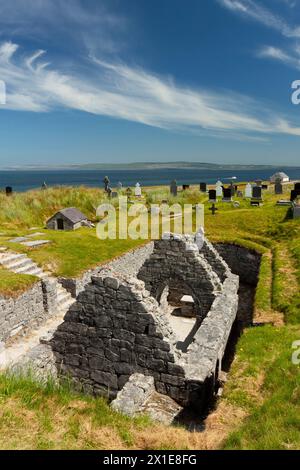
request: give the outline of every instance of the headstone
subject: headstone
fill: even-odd
[[[261,187],[263,182],[261,181],[263,180],[259,179],[255,181],[256,185],[257,186]]]
[[[46,190],[47,189],[47,185],[45,181],[44,181],[41,188],[42,190]]]
[[[172,196],[176,197],[177,195],[178,188],[177,185],[177,181],[175,180],[173,180],[170,185],[170,192]]]
[[[296,200],[299,195],[300,197],[300,188],[299,190],[295,189],[291,191],[291,195],[290,199],[291,201],[295,201]]]
[[[6,196],[10,196],[11,195],[13,191],[12,187],[8,186],[5,188]]]
[[[242,198],[243,196],[243,192],[240,190],[238,190],[237,193],[237,197]]]
[[[281,180],[277,180],[275,183],[275,193],[276,195],[280,195],[283,194],[283,186],[281,182]]]
[[[114,191],[111,192],[111,197],[113,198],[117,198],[118,196],[118,192]]]
[[[262,198],[262,188],[259,186],[255,186],[253,187],[252,198],[256,200],[260,200],[261,202]]]
[[[252,186],[249,182],[246,186],[245,191],[245,198],[252,198]]]
[[[135,196],[137,197],[141,197],[142,195],[142,190],[140,184],[141,183],[136,183],[135,188]]]
[[[216,191],[217,190],[211,189],[213,190],[209,190],[209,201],[211,202],[215,202],[217,198]]]
[[[300,182],[296,182],[294,186],[294,189],[300,191]]]
[[[207,183],[203,182],[201,183],[200,184],[200,192],[206,193],[207,191]]]
[[[262,189],[264,190],[268,190],[268,185],[266,184],[262,184]]]
[[[300,205],[296,204],[294,204],[293,209],[293,219],[300,218]]]
[[[225,202],[231,202],[232,200],[232,188],[231,186],[227,188],[223,187],[223,197],[222,201]]]
[[[126,194],[129,198],[132,194],[132,190],[129,186],[126,190]]]
[[[121,182],[118,182],[117,187],[118,190],[122,190],[122,186],[123,187]]]
[[[213,203],[211,207],[208,209],[211,211],[212,215],[215,215],[216,211],[218,211],[218,207],[217,209],[214,203]]]
[[[106,190],[108,197],[111,198],[112,190],[110,186],[108,186]]]
[[[231,197],[234,197],[235,195],[235,190],[236,192],[235,187],[235,186],[232,182],[230,185],[231,195]]]
[[[183,191],[184,191],[190,188],[190,185],[188,184],[183,184],[182,187]]]
[[[223,186],[221,181],[219,179],[216,184],[216,196],[218,197],[222,197],[223,195]]]

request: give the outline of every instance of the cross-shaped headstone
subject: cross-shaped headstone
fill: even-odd
[[[209,209],[212,213],[212,215],[215,215],[216,211],[218,211],[218,207],[217,209],[214,203],[213,203],[211,207]]]

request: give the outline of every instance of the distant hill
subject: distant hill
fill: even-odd
[[[195,162],[178,161],[174,162],[146,162],[124,163],[93,163],[81,164],[59,165],[38,165],[16,166],[3,167],[1,170],[13,170],[26,171],[43,170],[43,171],[58,170],[136,170],[167,169],[198,169],[205,170],[250,170],[277,169],[281,167],[281,166],[286,168],[290,167],[286,165],[257,165],[253,164],[248,165],[242,164],[221,164],[213,163]],[[300,168],[298,167],[289,166],[292,168]]]

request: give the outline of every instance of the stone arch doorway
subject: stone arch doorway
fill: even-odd
[[[184,352],[186,351],[201,323],[201,317],[197,315],[198,309],[197,297],[191,288],[182,278],[174,276],[157,286],[155,298],[159,303],[161,308],[168,317],[169,323],[177,339],[176,347]]]

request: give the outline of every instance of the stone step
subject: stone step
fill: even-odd
[[[16,260],[14,260],[4,264],[6,268],[13,271],[16,269],[24,267],[24,268],[28,267],[30,268],[33,264],[33,262],[28,258],[19,258]]]
[[[37,276],[43,273],[43,272],[37,265],[33,264],[29,267],[22,268],[18,268],[13,272],[20,274],[34,275]]]
[[[23,258],[23,259],[27,258],[27,256],[23,254],[18,254],[4,253],[6,254],[1,254],[0,259],[0,263],[3,264],[9,263],[17,259],[19,259]]]

